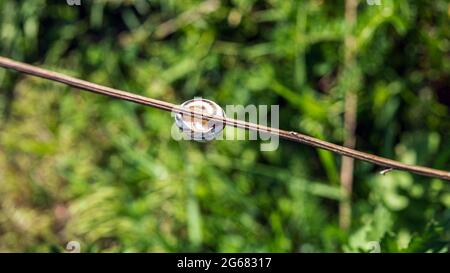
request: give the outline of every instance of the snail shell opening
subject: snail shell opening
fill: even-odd
[[[224,124],[219,121],[203,119],[199,117],[178,113],[175,117],[175,121],[177,125],[180,129],[189,139],[202,142],[208,141],[212,140],[217,137],[224,128]],[[226,118],[225,113],[221,107],[214,102],[206,99],[193,99],[185,102],[180,106],[188,110],[199,112],[206,115],[212,115]]]

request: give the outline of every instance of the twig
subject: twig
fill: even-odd
[[[341,188],[347,198],[341,201],[339,211],[340,215],[340,227],[346,230],[351,226],[351,214],[352,208],[351,199],[353,184],[354,158],[345,156],[342,159],[340,176]],[[354,32],[357,16],[357,12],[358,0],[345,0],[345,19],[348,30],[345,37],[345,44],[344,73],[350,70],[355,66],[356,45],[355,41]],[[356,144],[356,138],[355,134],[357,119],[357,103],[358,99],[356,90],[348,89],[345,93],[344,124],[344,146],[353,149]]]
[[[0,67],[11,69],[24,73],[62,83],[77,88],[95,93],[104,95],[152,107],[171,112],[178,113],[213,121],[221,122],[227,125],[243,129],[246,129],[278,136],[282,138],[301,143],[318,148],[324,149],[342,155],[365,161],[388,168],[407,171],[421,175],[443,179],[450,180],[450,172],[419,166],[406,164],[393,160],[385,158],[348,148],[295,132],[260,125],[244,121],[205,114],[201,112],[186,109],[174,104],[167,102],[142,96],[82,80],[59,73],[40,68],[35,66],[11,60],[0,56]]]

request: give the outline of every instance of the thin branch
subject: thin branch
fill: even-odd
[[[354,158],[344,156],[342,159],[340,176],[341,188],[347,198],[341,202],[339,210],[340,214],[340,227],[346,230],[351,227],[351,215],[352,207],[351,198],[353,185]],[[356,66],[356,46],[354,32],[357,16],[357,12],[358,0],[345,0],[345,19],[347,30],[345,38],[344,67],[345,74]],[[352,149],[355,148],[356,142],[355,132],[357,124],[357,109],[358,101],[357,90],[352,89],[348,89],[345,93],[344,124],[344,146]]]
[[[35,66],[11,60],[0,56],[0,67],[11,69],[24,73],[62,83],[77,88],[95,93],[104,95],[156,108],[167,111],[214,121],[221,122],[227,125],[235,127],[274,135],[286,139],[329,151],[388,168],[407,171],[421,175],[438,178],[446,180],[450,180],[450,172],[419,166],[406,164],[393,160],[385,158],[348,148],[292,131],[288,131],[276,128],[269,127],[248,122],[219,116],[209,115],[196,111],[186,109],[171,103],[142,96],[82,80],[59,73],[40,68]]]

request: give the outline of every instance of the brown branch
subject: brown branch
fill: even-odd
[[[207,115],[197,111],[188,110],[177,105],[171,103],[142,96],[82,80],[59,73],[40,68],[35,66],[15,61],[4,57],[0,57],[0,67],[11,69],[24,73],[43,78],[62,83],[77,88],[95,93],[133,102],[171,112],[178,113],[209,120],[221,122],[227,125],[239,128],[246,129],[278,136],[282,138],[301,143],[311,146],[331,151],[339,154],[375,164],[387,168],[407,171],[421,175],[438,178],[446,180],[450,180],[450,172],[420,166],[404,164],[400,162],[359,151],[338,145],[302,134],[296,132],[283,130],[234,119],[226,118],[219,116]]]
[[[340,176],[341,190],[346,198],[340,203],[339,212],[340,227],[347,230],[351,224],[351,213],[352,209],[351,198],[353,185],[354,158],[345,156],[342,159]],[[345,38],[344,67],[345,74],[356,66],[355,60],[356,54],[356,46],[354,32],[357,16],[357,12],[358,0],[345,0],[345,19],[347,30]],[[354,148],[356,144],[356,138],[355,134],[357,119],[357,103],[358,99],[357,94],[357,90],[349,89],[345,93],[344,126],[344,146],[350,148]]]

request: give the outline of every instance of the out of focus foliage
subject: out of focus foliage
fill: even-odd
[[[356,162],[351,231],[345,232],[338,228],[339,180],[340,156],[284,141],[276,152],[260,152],[258,141],[219,141],[208,143],[177,142],[171,138],[172,117],[165,112],[76,90],[62,85],[0,69],[0,251],[62,252],[68,240],[80,241],[82,252],[264,251],[293,252],[371,251],[374,242],[380,242],[381,252],[448,252],[450,236],[450,186],[448,182],[395,171],[382,177],[372,164]],[[447,0],[382,0],[382,6],[370,6],[360,0],[356,32],[357,62],[348,73],[342,73],[345,34],[344,1],[244,0],[179,0],[82,1],[82,6],[69,6],[63,1],[28,1],[0,0],[0,55],[31,63],[101,84],[176,103],[198,96],[214,100],[221,105],[234,104],[280,104],[280,128],[299,131],[337,143],[343,142],[343,94],[349,88],[359,89],[357,148],[408,163],[450,170],[450,5]]]

